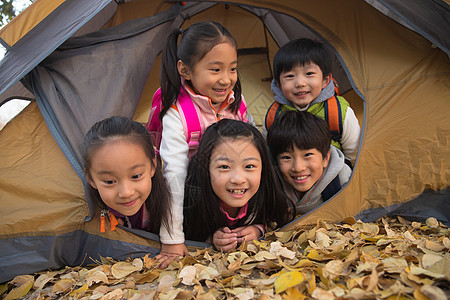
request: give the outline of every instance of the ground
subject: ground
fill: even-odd
[[[242,244],[239,249],[228,253],[217,252],[210,248],[196,250],[162,270],[157,268],[154,260],[148,256],[118,262],[105,258],[89,267],[71,267],[29,275],[18,276],[10,282],[0,285],[1,299],[66,299],[273,299],[448,299],[450,295],[450,249],[449,228],[430,217],[425,223],[411,222],[399,217],[381,219],[374,223],[363,223],[352,218],[333,224],[318,220],[316,226],[285,232],[271,232],[265,235],[265,240]]]

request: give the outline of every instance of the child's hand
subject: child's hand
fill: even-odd
[[[217,250],[221,250],[225,252],[226,252],[232,249],[236,248],[238,242],[237,239],[237,234],[232,232],[228,227],[224,227],[219,229],[214,233],[213,238],[213,242]]]
[[[164,268],[168,266],[170,262],[171,261],[178,258],[179,256],[183,256],[188,254],[187,247],[183,244],[165,244],[161,243],[161,249],[160,254],[155,257],[159,264],[159,268]]]
[[[247,241],[251,241],[259,239],[262,235],[261,231],[257,226],[253,225],[248,225],[250,226],[245,226],[236,228],[232,230],[232,232],[237,234],[237,242],[241,244],[244,240]]]

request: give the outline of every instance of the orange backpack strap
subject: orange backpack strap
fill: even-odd
[[[273,102],[273,103],[269,108],[266,114],[265,119],[265,125],[268,132],[269,129],[280,112],[282,106],[277,102]]]
[[[337,82],[334,78],[331,78],[332,82],[333,80],[334,87],[334,91],[337,96],[340,96],[341,95],[340,92],[339,86]]]
[[[343,127],[342,115],[341,106],[338,97],[335,95],[327,100],[324,104],[325,119],[328,123],[331,134],[333,140],[340,143]]]

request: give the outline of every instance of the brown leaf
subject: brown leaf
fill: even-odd
[[[431,217],[426,220],[426,225],[430,228],[437,228],[439,227],[439,223],[436,218],[432,217]]]
[[[108,284],[109,282],[107,277],[106,274],[101,271],[96,271],[90,274],[89,274],[86,280],[86,282],[88,286],[92,286],[93,284],[102,282]]]
[[[111,272],[113,276],[117,279],[120,279],[136,271],[140,271],[139,270],[136,266],[131,263],[127,262],[118,262],[111,267]]]
[[[68,291],[77,283],[72,279],[61,279],[55,283],[52,289],[52,293],[58,294],[67,292]]]

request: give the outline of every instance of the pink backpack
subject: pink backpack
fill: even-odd
[[[202,122],[196,107],[194,103],[184,89],[182,88],[176,102],[177,109],[180,114],[186,139],[189,146],[189,159],[192,155],[198,148],[202,133]],[[161,99],[161,89],[159,88],[155,93],[153,97],[151,110],[148,121],[145,126],[151,136],[152,142],[158,153],[160,148],[162,133],[162,124],[159,118],[159,115],[163,107]],[[239,110],[240,119],[242,120],[247,108],[245,101],[243,98]],[[185,117],[189,115],[189,119]]]

